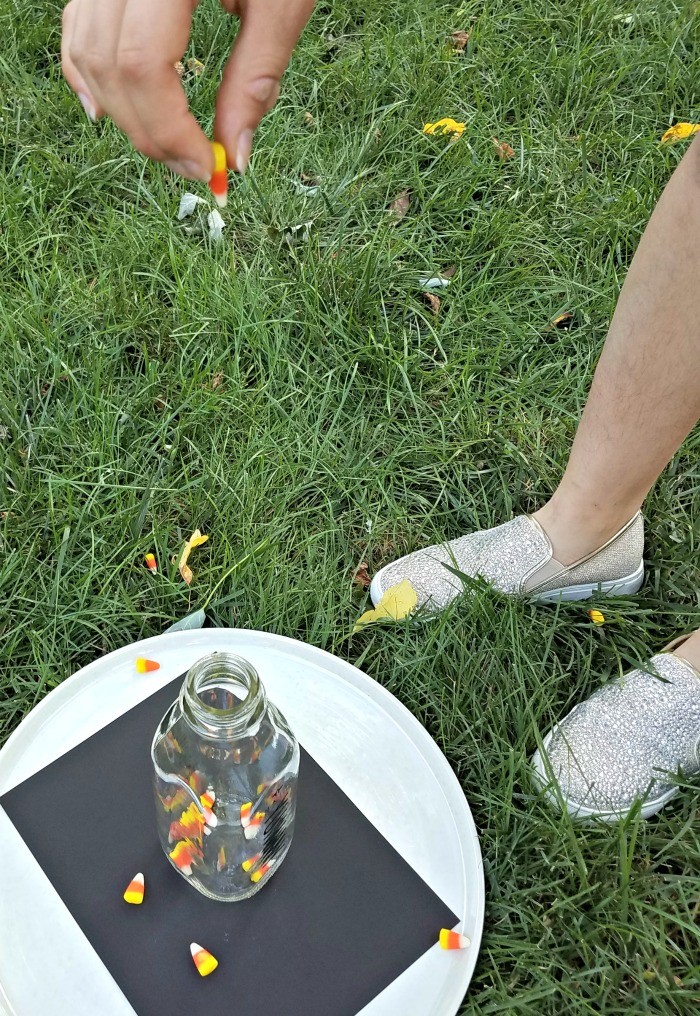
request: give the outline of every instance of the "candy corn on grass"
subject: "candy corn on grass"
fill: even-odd
[[[279,106],[261,125],[253,161],[254,187],[231,176],[223,242],[185,233],[175,217],[184,189],[213,203],[206,184],[186,184],[136,154],[108,122],[92,127],[60,78],[58,52],[59,4],[1,3],[3,51],[0,66],[0,740],[58,681],[109,650],[153,634],[206,603],[212,624],[276,631],[318,645],[363,668],[409,707],[443,748],[470,799],[484,848],[488,903],[484,943],[463,1013],[481,1016],[578,1016],[692,1012],[697,1008],[700,835],[697,786],[648,824],[575,828],[532,795],[527,763],[540,729],[698,619],[697,495],[700,431],[688,441],[648,502],[648,581],[637,598],[547,608],[504,602],[482,587],[436,623],[371,626],[349,635],[369,599],[351,579],[364,560],[371,574],[399,553],[534,509],[550,491],[566,455],[620,284],[660,189],[690,142],[659,144],[675,121],[700,122],[698,4],[675,2],[497,0],[448,4],[442,0],[321,3],[292,63]],[[186,84],[195,112],[211,138],[214,92],[233,27],[215,3],[199,5],[191,50],[206,70]],[[197,527],[211,538],[191,559],[195,578],[188,588],[176,572],[183,543]],[[417,280],[456,267],[436,311],[423,301]],[[447,116],[467,125],[459,141],[423,135],[422,127]],[[286,243],[283,229],[313,220],[307,242]],[[448,35],[472,29],[471,42],[461,56],[448,48]],[[398,219],[388,208],[407,189],[410,208]],[[315,199],[296,193],[295,180],[323,188]],[[493,137],[516,152],[501,162]],[[606,624],[594,626],[587,609],[602,609]],[[157,577],[143,563],[149,551],[157,556]]]

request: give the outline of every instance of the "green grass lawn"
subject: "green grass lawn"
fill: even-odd
[[[459,6],[435,0],[320,3],[291,67],[280,102],[260,130],[251,180],[235,184],[221,244],[185,232],[175,216],[184,183],[136,154],[109,122],[92,127],[62,81],[58,58],[59,4],[0,0],[0,180],[0,741],[46,692],[96,656],[151,634],[206,603],[211,624],[275,631],[316,644],[358,665],[398,696],[427,725],[460,777],[482,839],[488,896],[484,944],[464,1014],[691,1013],[700,1000],[700,798],[691,787],[656,820],[579,828],[551,811],[531,790],[527,762],[540,731],[599,686],[700,618],[697,515],[699,434],[689,440],[648,500],[648,581],[636,599],[607,602],[605,627],[592,627],[583,604],[541,609],[481,590],[432,624],[408,623],[348,635],[368,596],[351,578],[363,560],[372,572],[402,552],[533,510],[557,483],[626,268],[656,199],[685,147],[659,148],[658,139],[672,121],[700,119],[700,7],[681,0],[484,0]],[[193,108],[209,130],[218,74],[234,28],[211,0],[204,0],[190,53],[207,64],[203,77],[187,82]],[[196,578],[188,589],[171,560],[196,526],[212,536],[190,559]],[[457,269],[436,316],[421,294],[419,277]],[[423,136],[422,124],[444,116],[468,123],[460,142]],[[309,239],[291,246],[279,237],[285,227],[313,220]],[[471,42],[461,56],[445,45],[447,34],[472,27]],[[411,208],[396,222],[388,206],[408,188]],[[322,184],[317,198],[295,192],[302,173]],[[155,550],[162,572],[155,581],[142,565],[146,551]],[[512,145],[514,158],[500,162],[492,138]],[[571,311],[571,329],[547,330],[549,321]]]

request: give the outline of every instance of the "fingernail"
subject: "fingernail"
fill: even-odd
[[[178,160],[167,161],[166,164],[173,172],[187,178],[200,180],[205,182],[209,180],[210,174],[209,170],[204,168],[194,160],[184,159]]]
[[[237,148],[236,163],[236,168],[240,174],[244,174],[247,168],[249,161],[252,147],[253,133],[252,129],[244,129],[239,136]]]
[[[88,118],[93,122],[97,120],[96,110],[93,102],[87,94],[79,92],[77,94],[80,102]]]

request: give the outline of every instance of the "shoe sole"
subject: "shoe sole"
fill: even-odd
[[[560,811],[562,803],[571,817],[578,820],[596,819],[607,822],[619,822],[630,814],[631,808],[614,811],[602,811],[579,803],[556,793],[552,788],[552,780],[547,773],[542,753],[538,750],[531,759],[533,782],[538,790],[543,793],[549,804]],[[641,806],[640,814],[642,819],[648,819],[657,813],[673,798],[678,794],[680,788],[674,787],[658,798],[644,801]],[[543,740],[543,748],[546,753],[554,732],[550,731]]]
[[[643,561],[638,568],[628,576],[613,580],[596,583],[590,583],[568,586],[531,594],[526,596],[535,602],[552,603],[563,601],[572,601],[588,599],[597,594],[610,596],[615,595],[630,595],[636,593],[643,583],[645,574]],[[375,575],[370,586],[370,596],[375,607],[381,598],[381,579],[386,567]]]

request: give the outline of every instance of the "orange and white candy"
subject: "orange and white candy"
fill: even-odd
[[[218,820],[212,809],[215,802],[215,793],[211,790],[209,790],[200,796],[200,802],[202,807],[205,823],[212,828],[216,827],[218,823]]]
[[[218,961],[212,954],[198,944],[193,942],[190,946],[191,955],[197,970],[201,977],[205,977],[211,974],[218,966]]]
[[[454,931],[447,929],[440,930],[439,942],[441,947],[445,950],[460,950],[469,947],[471,943],[469,938]]]
[[[250,858],[242,862],[242,867],[245,872],[249,872],[259,861],[262,855],[259,853],[254,855]]]
[[[124,900],[130,904],[138,905],[143,902],[145,891],[145,882],[143,873],[137,873],[129,884],[123,895]]]
[[[158,662],[144,658],[138,657],[135,662],[136,669],[138,673],[144,673],[156,671],[161,668]]]
[[[156,575],[158,574],[157,562],[154,553],[149,553],[145,555],[144,561],[147,567],[151,574]]]
[[[211,142],[212,151],[214,155],[215,165],[214,171],[209,181],[209,186],[218,206],[223,209],[227,203],[228,178],[227,159],[226,152],[224,146],[217,142]]]
[[[245,839],[250,840],[256,837],[265,818],[265,812],[257,812],[250,820],[248,824],[244,829]]]
[[[248,827],[250,823],[253,806],[253,802],[247,802],[241,805],[240,814],[240,820],[244,830]]]
[[[192,865],[196,856],[191,844],[186,841],[180,841],[175,846],[169,855],[173,862],[184,875],[189,877],[192,873]]]
[[[274,859],[264,864],[250,876],[252,882],[256,884],[261,881],[264,876],[270,871],[274,864]]]

